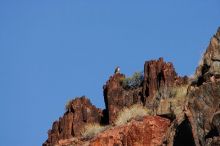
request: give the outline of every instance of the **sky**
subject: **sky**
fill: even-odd
[[[137,71],[143,71],[145,61],[162,57],[167,61],[173,63],[179,75],[192,75],[202,55],[209,43],[210,39],[214,34],[220,25],[220,0],[214,0],[210,1],[204,0],[186,0],[182,1],[174,0],[139,0],[137,1],[127,0],[28,0],[0,0],[0,111],[1,118],[0,123],[0,146],[40,146],[47,138],[47,131],[52,127],[52,122],[58,119],[65,112],[64,108],[67,101],[75,97],[84,95],[90,98],[91,102],[98,107],[104,108],[103,91],[103,86],[111,75],[113,75],[115,67],[120,66],[121,72],[128,76]]]

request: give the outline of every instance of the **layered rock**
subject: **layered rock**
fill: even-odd
[[[58,142],[61,140],[68,139],[75,137],[81,136],[81,131],[84,125],[88,123],[100,123],[101,121],[102,115],[102,111],[91,104],[91,102],[85,97],[80,97],[82,98],[77,98],[69,102],[67,106],[67,111],[64,115],[64,116],[59,119],[60,120],[54,122],[51,130],[48,131],[48,137],[47,141],[42,145],[47,146],[52,146],[59,143]]]
[[[209,45],[200,62],[200,64],[197,69],[196,72],[195,76],[198,80],[198,85],[200,85],[204,82],[209,81],[213,81],[217,78],[220,78],[220,27],[217,32],[212,38]]]
[[[139,86],[135,88],[129,89],[125,89],[122,84],[122,82],[125,78],[126,77],[122,74],[118,73],[113,76],[109,79],[104,87],[104,96],[106,108],[108,112],[109,122],[110,124],[114,122],[115,118],[117,117],[117,113],[124,107],[128,107],[134,104],[140,103],[147,106],[147,107],[152,109],[152,110],[158,107],[158,105],[155,105],[155,98],[157,97],[158,93],[163,91],[165,92],[159,95],[164,97],[162,98],[170,98],[170,94],[165,94],[166,91],[166,93],[171,92],[170,89],[175,86],[180,86],[184,85],[188,83],[188,78],[186,77],[179,77],[175,71],[174,67],[173,67],[172,63],[168,63],[164,62],[163,58],[158,59],[160,60],[154,60],[145,62],[144,69],[144,78],[143,83]]]
[[[177,77],[177,75],[172,64],[173,63],[166,63],[163,61],[163,57],[158,60],[146,61],[144,67],[144,78],[143,91],[143,95],[146,97],[153,98],[156,93],[157,92],[158,92],[160,88],[170,87],[174,85],[175,80]]]
[[[101,133],[91,140],[89,146],[140,146],[159,146],[163,144],[164,140],[167,130],[170,125],[170,121],[167,119],[156,116],[147,116],[140,120],[134,120],[124,125],[120,126],[107,130],[102,133]]]
[[[119,73],[119,70],[107,81],[104,87],[104,97],[106,109],[102,110],[98,109],[91,104],[89,100],[84,97],[74,99],[68,104],[66,113],[58,121],[54,122],[52,128],[48,133],[48,140],[42,145],[47,146],[72,146],[70,145],[80,146],[84,145],[89,146],[93,146],[106,145],[110,146],[117,145],[119,146],[124,145],[152,146],[156,145],[173,146],[209,146],[220,145],[220,58],[220,29],[213,37],[204,55],[198,68],[196,70],[195,77],[192,81],[185,77],[179,77],[175,71],[172,63],[166,62],[161,58],[157,60],[146,61],[144,65],[144,77],[142,82],[131,88],[125,88],[122,82],[126,79],[125,75]],[[144,117],[133,118],[120,126],[116,126],[113,124],[117,117],[119,112],[124,108],[134,104],[140,104],[152,111],[153,115]],[[81,135],[82,128],[89,123],[97,123],[107,125],[108,129],[90,138],[86,138]]]
[[[220,143],[219,139],[220,129],[220,92],[220,82],[219,78],[220,72],[220,29],[212,39],[203,57],[199,67],[197,68],[195,76],[197,79],[196,84],[192,84],[188,93],[189,99],[189,106],[188,106],[190,113],[189,117],[193,118],[192,119],[191,124],[193,127],[195,135],[195,139],[198,139],[198,145],[214,145],[214,143]]]
[[[172,89],[172,87],[176,87],[182,85],[187,84],[188,80],[188,78],[186,77],[179,77],[175,71],[175,70],[172,63],[168,62],[169,63],[164,62],[163,58],[161,58],[158,60],[146,61],[144,67],[144,77],[143,90],[143,94],[145,102],[144,104],[147,104],[149,107],[154,108],[152,104],[153,104],[152,101],[155,101],[156,95],[162,91],[164,91],[168,93],[168,94],[162,93],[162,98],[170,98],[170,94],[167,92],[170,92],[170,89]]]
[[[125,77],[123,74],[117,73],[109,79],[104,87],[104,98],[107,112],[108,118],[109,119],[108,123],[112,124],[116,118],[119,111],[124,108],[132,105],[137,103],[141,103],[141,92],[142,88],[141,87],[136,89],[130,90],[125,90],[122,85],[122,81],[126,78]]]

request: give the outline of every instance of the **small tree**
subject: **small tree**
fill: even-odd
[[[127,89],[133,89],[139,87],[142,83],[144,78],[143,73],[144,72],[135,72],[132,76],[124,79],[122,83],[123,87]]]
[[[66,111],[69,111],[70,107],[71,109],[72,100],[68,100],[66,103],[65,108]]]

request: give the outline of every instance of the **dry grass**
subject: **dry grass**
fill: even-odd
[[[107,126],[102,126],[99,124],[95,123],[91,123],[86,125],[84,126],[86,127],[84,127],[82,132],[81,133],[82,137],[85,138],[91,138],[95,136],[97,134],[107,129],[109,127]]]
[[[170,93],[166,95],[168,95],[168,97],[165,95],[166,98],[162,98],[159,103],[158,109],[157,110],[157,114],[160,115],[175,115],[176,117],[178,116],[182,116],[184,108],[187,102],[188,97],[187,95],[188,85],[183,85],[185,86],[174,87],[170,88],[167,92],[171,92]],[[163,96],[164,95],[160,96],[163,97]]]
[[[128,108],[124,108],[123,110],[119,112],[118,116],[114,123],[116,126],[121,125],[122,125],[128,122],[133,118],[142,117],[148,115],[152,114],[151,113],[150,110],[145,107],[143,107],[143,106],[139,104],[135,104]]]
[[[188,85],[184,85],[182,86],[172,87],[168,87],[162,88],[158,91],[157,92],[155,95],[155,97],[159,99],[174,98],[185,97],[187,94]]]
[[[188,85],[183,86],[175,87],[174,87],[171,92],[172,92],[172,95],[177,98],[179,98],[186,97],[187,93]]]
[[[66,111],[70,111],[69,110],[71,106],[72,100],[68,100],[66,103],[65,108]]]

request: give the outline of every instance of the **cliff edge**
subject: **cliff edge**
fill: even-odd
[[[96,108],[85,96],[76,98],[70,101],[66,106],[66,111],[63,116],[53,123],[52,127],[48,132],[48,138],[43,144],[43,146],[134,146],[215,146],[220,145],[220,55],[220,27],[216,34],[212,37],[209,45],[201,60],[199,65],[196,70],[194,77],[182,77],[177,74],[172,63],[165,62],[163,58],[156,60],[146,61],[144,64],[144,73],[136,73],[131,77],[127,77],[119,71],[112,75],[103,87],[103,92],[105,104],[105,109]]]

